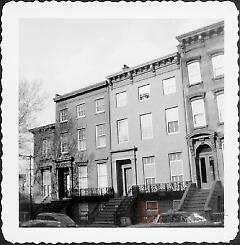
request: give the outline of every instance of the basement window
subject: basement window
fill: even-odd
[[[146,201],[146,211],[157,212],[158,212],[158,202],[156,201]]]

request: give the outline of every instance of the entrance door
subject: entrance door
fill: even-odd
[[[67,198],[70,190],[70,180],[69,169],[67,168],[61,168],[59,169],[58,170],[58,181],[59,195],[59,199],[65,198],[66,196]]]
[[[131,167],[127,167],[129,168],[124,168],[124,190],[125,188],[124,192],[125,192],[124,194],[126,195],[127,194],[129,189],[131,188],[132,184],[132,171]]]
[[[211,152],[211,148],[210,147],[205,145],[201,150],[199,153],[198,158],[198,167],[196,168],[197,170],[198,183],[199,187],[206,189],[211,187],[212,183],[215,181],[215,177],[214,160],[213,156]]]

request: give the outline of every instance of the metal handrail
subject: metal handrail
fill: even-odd
[[[113,195],[113,188],[111,187],[105,187],[103,188],[86,188],[78,189],[74,189],[72,193],[70,193],[71,198],[72,197],[89,196],[109,196]]]

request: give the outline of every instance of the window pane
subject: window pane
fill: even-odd
[[[143,161],[144,169],[144,174],[146,182],[146,184],[151,184],[155,183],[155,160],[154,156],[149,156],[151,157],[143,157]]]
[[[86,150],[86,129],[84,128],[80,129],[78,131],[78,150]]]
[[[183,181],[183,163],[181,157],[181,153],[173,153],[169,154],[170,167],[171,177],[171,181],[176,182]]]
[[[142,139],[148,139],[153,137],[152,120],[152,115],[151,113],[149,114],[141,115],[140,118],[141,127]]]
[[[203,99],[197,99],[199,100],[195,100],[191,102],[193,118],[194,127],[205,126],[206,124],[205,114],[204,103]]]
[[[116,96],[116,103],[117,107],[119,107],[126,106],[127,102],[127,92],[120,92],[122,93],[117,93]]]
[[[87,166],[80,166],[79,169],[79,189],[83,189],[88,187],[88,181],[87,170]]]
[[[187,65],[188,69],[189,83],[190,85],[201,82],[201,77],[200,66],[199,62],[193,62],[195,63],[191,63]]]
[[[171,77],[173,78],[170,78],[163,80],[163,89],[164,95],[171,94],[171,93],[175,93],[176,91],[176,84],[175,77]]]
[[[141,87],[139,87],[138,91],[139,89],[139,100],[141,101],[148,100],[150,97],[150,85],[145,85]]]
[[[220,55],[219,55],[212,57],[212,61],[213,69],[214,77],[216,77],[224,74],[224,55],[222,54]]]
[[[63,122],[67,120],[67,109],[62,109],[64,110],[60,110],[59,113],[59,118],[60,122]]]
[[[97,164],[98,176],[98,188],[103,188],[108,186],[107,181],[107,166],[104,162],[104,164]]]
[[[218,110],[219,120],[220,122],[224,122],[224,95],[223,93],[218,95],[217,96],[217,102]]]
[[[65,133],[61,135],[61,152],[63,153],[67,153],[68,151],[68,141],[67,134]]]
[[[178,112],[178,107],[174,107],[176,108],[166,109],[166,116],[167,128],[167,132],[170,133],[175,133],[179,131],[179,127]]]
[[[128,120],[126,119],[121,120],[117,121],[118,127],[118,139],[119,143],[128,142]]]

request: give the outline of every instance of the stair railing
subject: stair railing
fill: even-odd
[[[97,216],[103,208],[105,206],[106,202],[102,203],[100,203],[97,205],[96,206],[88,216],[88,221],[89,223],[93,223],[95,220]]]

